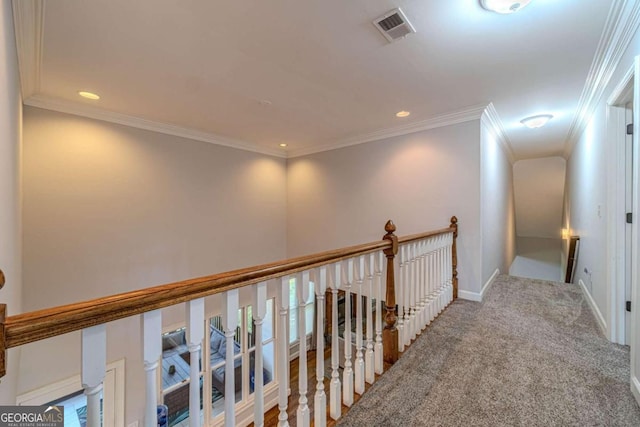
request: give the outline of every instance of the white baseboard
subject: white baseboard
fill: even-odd
[[[458,293],[458,298],[461,299],[472,301],[481,302],[482,300],[482,296],[480,293],[461,290],[459,290]]]
[[[480,293],[461,290],[458,291],[458,298],[462,299],[479,302],[483,300],[485,294],[490,288],[494,282],[496,278],[500,273],[500,269],[496,269],[492,275],[487,281],[484,285]]]
[[[639,406],[640,404],[640,382],[636,377],[632,377],[631,380],[631,390],[638,404]]]
[[[583,281],[579,278],[579,284],[593,313],[596,318],[597,322],[601,329],[604,335],[607,336],[607,329],[605,320],[597,305],[594,300]]]

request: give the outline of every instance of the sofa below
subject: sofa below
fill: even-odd
[[[222,365],[212,370],[212,384],[223,396],[225,391],[225,365],[224,365],[226,354],[226,339],[223,332],[211,326],[210,329],[210,366]],[[241,389],[242,381],[242,363],[241,358],[234,358],[234,379],[236,392]],[[241,352],[239,344],[234,341],[234,356]]]

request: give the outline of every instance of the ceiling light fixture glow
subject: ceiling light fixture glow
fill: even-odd
[[[404,117],[408,117],[411,113],[408,111],[404,111],[404,110],[402,111],[398,111],[400,112],[396,113],[396,117],[402,118]]]
[[[287,147],[289,145],[285,143],[280,143],[279,146],[283,148]]]
[[[519,11],[528,5],[532,0],[521,0],[517,1],[511,0],[480,0],[482,7],[488,10],[501,14],[509,14],[514,13]]]
[[[85,91],[79,91],[78,94],[83,97],[92,100],[99,100],[100,98],[100,96],[94,93]]]
[[[521,120],[521,123],[529,128],[539,128],[545,126],[549,120],[553,119],[553,115],[549,114],[543,114],[541,115],[532,116]]]

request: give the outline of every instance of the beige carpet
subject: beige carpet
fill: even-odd
[[[482,304],[459,300],[452,304],[416,341],[401,358],[339,422],[345,426],[640,426],[640,410],[629,389],[629,348],[612,344],[601,333],[578,286],[505,276],[499,276]]]

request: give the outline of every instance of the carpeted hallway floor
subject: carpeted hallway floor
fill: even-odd
[[[346,426],[640,426],[640,409],[631,393],[629,385],[629,348],[612,344],[601,333],[583,295],[577,286],[508,276],[499,276],[481,304],[458,299],[417,339],[401,358],[337,424]]]

